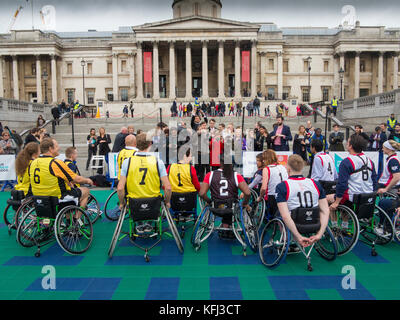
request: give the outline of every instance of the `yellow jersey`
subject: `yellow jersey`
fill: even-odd
[[[29,167],[32,162],[32,160],[30,160],[28,168],[26,169],[24,174],[22,175],[18,175],[17,180],[18,184],[14,187],[15,189],[16,190],[23,191],[25,196],[28,192],[30,184],[29,171]]]
[[[118,180],[120,180],[121,170],[122,165],[125,159],[132,157],[136,152],[138,150],[131,149],[127,149],[125,148],[121,150],[118,155],[117,161],[119,169],[118,172]]]
[[[160,175],[158,167],[158,161],[155,156],[145,155],[136,155],[129,158],[126,177],[126,189],[127,197],[136,199],[149,198],[153,198],[161,196],[160,190],[161,186]]]
[[[191,165],[189,164],[171,164],[169,168],[168,175],[171,186],[172,192],[177,193],[189,193],[197,191],[195,187],[192,182]]]

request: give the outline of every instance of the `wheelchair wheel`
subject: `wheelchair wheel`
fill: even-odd
[[[255,190],[251,189],[251,198],[249,204],[252,208],[252,210],[251,214],[253,218],[254,222],[257,227],[257,231],[260,229],[264,218],[266,206],[265,200],[263,198],[261,202],[257,202],[257,200],[259,196],[257,192]]]
[[[127,210],[126,205],[118,219],[117,226],[116,226],[108,252],[108,257],[111,258],[112,258],[116,245],[118,241],[119,237],[125,217]]]
[[[7,204],[3,214],[3,218],[5,223],[9,229],[16,229],[15,224],[15,220],[16,212],[13,207],[9,204]]]
[[[89,217],[92,224],[94,224],[100,217],[102,213],[101,210],[100,206],[97,200],[94,196],[90,194],[88,200],[86,213]]]
[[[104,208],[104,213],[107,219],[111,220],[112,221],[117,221],[121,213],[121,212],[119,208],[119,201],[117,191],[115,190],[107,199]]]
[[[253,252],[257,252],[258,240],[259,242],[258,235],[258,227],[255,223],[254,219],[252,219],[246,209],[244,208],[240,205],[240,224],[243,231],[244,237],[245,243],[246,241],[247,246],[249,246]]]
[[[87,251],[90,247],[93,240],[93,227],[90,218],[83,209],[75,206],[69,206],[62,209],[57,215],[54,227],[54,232],[58,243],[63,250],[70,254],[75,255],[81,254]],[[79,218],[77,218],[77,214],[81,214]]]
[[[315,244],[315,248],[319,255],[326,260],[331,261],[335,260],[337,256],[337,248],[336,241],[329,227],[327,227],[321,239]]]
[[[360,222],[360,226],[361,230],[360,232],[364,238],[370,242],[374,242],[379,245],[384,245],[391,242],[394,237],[394,227],[390,218],[385,211],[378,206],[375,206],[374,214],[372,218],[367,221],[369,222]]]
[[[337,255],[340,256],[344,255],[352,250],[356,244],[358,240],[360,227],[358,219],[353,211],[349,208],[340,204],[337,209],[334,213],[331,213],[330,219],[328,225],[333,235],[336,240],[337,251]],[[333,222],[337,222],[334,224]]]
[[[395,214],[393,217],[393,221],[394,231],[395,233],[394,238],[396,242],[400,243],[400,216],[399,214]]]
[[[42,228],[34,208],[31,208],[24,216],[21,220],[18,226],[17,231],[17,242],[24,247],[32,247],[39,244],[43,241],[48,238],[48,237],[52,231],[50,227],[46,228]]]
[[[18,209],[15,216],[15,222],[14,220],[15,226],[16,230],[21,221],[25,214],[31,210],[34,206],[33,205],[33,199],[31,198],[29,198],[21,204],[21,205]]]
[[[165,204],[162,204],[162,209],[164,213],[165,217],[166,216],[169,227],[174,238],[177,246],[180,253],[183,254],[184,250],[183,244],[182,240],[180,236],[177,228],[174,221],[173,220],[169,210],[165,207]]]
[[[263,264],[268,267],[271,268],[278,266],[280,262],[284,260],[287,254],[289,246],[290,240],[290,234],[287,230],[285,225],[281,219],[274,219],[269,221],[263,230],[260,238],[259,245],[258,244],[260,258]]]
[[[214,228],[214,223],[215,217],[211,213],[208,206],[206,206],[202,211],[197,220],[194,227],[191,239],[191,242],[194,248],[197,250],[201,247],[201,243],[207,239],[211,234]]]

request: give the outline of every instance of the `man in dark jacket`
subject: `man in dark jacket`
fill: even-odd
[[[58,124],[59,126],[59,122],[60,114],[58,106],[56,106],[52,108],[51,111],[54,121],[55,119],[55,124]]]
[[[121,151],[121,150],[125,148],[125,139],[128,134],[128,130],[126,127],[122,127],[120,133],[118,133],[115,139],[114,144],[112,149],[112,153],[117,153]]]
[[[36,128],[31,129],[29,134],[26,136],[25,141],[25,147],[28,143],[32,142],[36,142],[36,143],[40,144],[40,141],[38,140],[39,136],[39,129],[35,127]]]
[[[363,131],[363,127],[360,125],[356,125],[355,128],[356,133],[354,134],[362,136],[366,141],[367,146],[369,143],[369,136],[364,132]]]
[[[289,151],[289,146],[288,142],[292,140],[292,137],[290,128],[283,123],[284,119],[280,116],[278,116],[277,119],[277,124],[274,128],[273,132],[271,133],[271,137],[273,148],[276,151]]]
[[[260,101],[257,96],[256,96],[253,102],[254,112],[255,117],[256,115],[260,116]]]
[[[192,114],[191,123],[191,128],[196,132],[197,132],[199,127],[201,123],[201,119],[200,116],[196,115],[197,114]],[[207,123],[208,123],[208,120],[206,115],[200,110],[204,118],[204,122]]]
[[[345,135],[341,132],[339,132],[339,126],[338,124],[334,124],[333,127],[333,132],[330,134],[329,139],[329,143],[330,145],[329,150],[332,151],[345,151],[343,144],[344,136]]]
[[[383,144],[387,139],[387,138],[386,134],[382,132],[382,130],[380,126],[377,126],[375,129],[375,133],[371,134],[370,139],[370,144],[369,151],[381,151],[382,149]]]

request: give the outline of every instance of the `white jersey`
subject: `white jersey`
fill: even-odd
[[[287,180],[288,178],[288,174],[286,168],[282,165],[278,165],[274,164],[276,165],[270,165],[266,167],[268,175],[268,184],[266,192],[266,195],[272,195],[276,197],[276,186],[280,183]]]
[[[365,154],[360,154],[358,155],[350,155],[345,159],[348,159],[353,167],[353,171],[350,175],[348,182],[348,190],[349,200],[353,202],[353,195],[358,194],[373,193],[374,189],[372,177],[372,173],[374,169],[372,162]]]
[[[383,185],[388,186],[392,180],[393,178],[393,173],[397,173],[400,172],[400,162],[399,158],[396,153],[387,158],[385,163],[384,165],[384,169],[380,178],[378,182]]]
[[[298,208],[310,208],[317,207],[319,204],[320,191],[314,181],[314,180],[307,178],[296,178],[292,177],[284,182],[286,184],[287,192],[286,198],[289,211],[294,210]]]
[[[333,181],[337,180],[338,177],[334,161],[332,157],[328,154],[323,152],[320,152],[315,155],[313,163],[311,178],[315,180],[316,181]]]

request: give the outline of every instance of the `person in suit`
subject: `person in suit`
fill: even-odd
[[[332,151],[345,151],[343,144],[344,136],[345,135],[341,132],[339,132],[339,126],[338,124],[334,124],[333,127],[333,132],[330,134],[329,139],[329,145],[330,143],[329,150]]]
[[[299,155],[304,159],[302,160],[307,161],[307,145],[309,144],[309,140],[308,140],[306,131],[305,126],[301,125],[297,134],[295,134],[293,146],[293,153]]]
[[[375,129],[375,133],[371,134],[370,139],[369,138],[370,144],[369,151],[381,151],[382,149],[383,144],[387,139],[387,138],[386,134],[382,132],[382,130],[380,126],[377,126]]]
[[[272,146],[275,151],[289,151],[289,147],[288,142],[292,140],[292,136],[290,128],[288,126],[284,125],[284,120],[282,116],[279,116],[275,119],[277,119],[277,124],[274,128],[272,133],[271,134]]]
[[[118,133],[115,139],[114,144],[112,150],[113,153],[117,153],[121,151],[121,150],[125,148],[125,139],[128,134],[128,130],[126,127],[122,127],[120,133]]]

